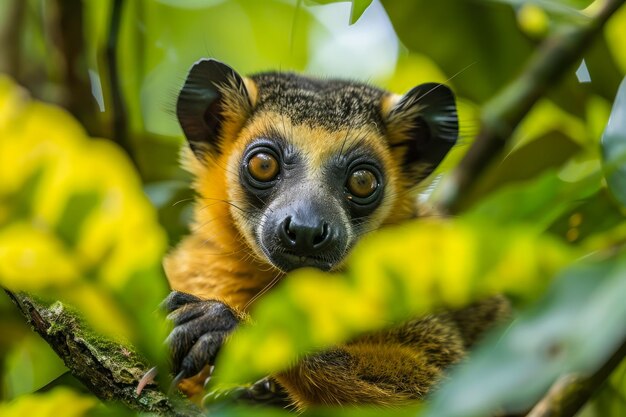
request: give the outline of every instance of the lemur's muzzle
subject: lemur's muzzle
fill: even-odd
[[[272,262],[281,269],[288,271],[299,267],[310,266],[325,270],[329,270],[342,259],[347,247],[347,232],[341,216],[336,212],[340,209],[328,201],[320,202],[303,199],[268,212],[266,222],[262,235],[262,242],[266,253]]]

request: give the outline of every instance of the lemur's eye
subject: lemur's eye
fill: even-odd
[[[353,172],[348,179],[347,183],[347,187],[350,193],[356,197],[365,198],[369,197],[375,192],[379,185],[377,178],[371,171],[364,169],[360,169]]]
[[[272,181],[277,175],[279,171],[279,166],[276,158],[268,153],[260,152],[251,157],[248,162],[248,170],[251,176],[258,181],[263,182]]]

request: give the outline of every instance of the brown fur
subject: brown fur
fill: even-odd
[[[246,211],[247,201],[238,177],[242,154],[248,143],[259,137],[268,137],[277,130],[306,156],[307,179],[321,174],[314,169],[347,146],[363,146],[381,161],[386,177],[383,202],[368,221],[371,229],[402,222],[416,216],[419,211],[414,194],[415,179],[408,176],[401,166],[405,157],[403,148],[391,146],[404,140],[410,127],[403,125],[400,115],[391,112],[400,97],[358,83],[311,80],[290,75],[268,73],[244,79],[249,101],[242,100],[240,91],[224,88],[225,106],[218,152],[195,155],[188,149],[183,152],[183,164],[195,177],[194,187],[198,194],[191,233],[165,260],[165,267],[172,289],[224,302],[240,313],[246,312],[252,299],[275,279],[282,279],[284,274],[267,261],[254,238],[252,231],[255,222]],[[442,378],[447,367],[462,360],[466,351],[486,328],[508,314],[507,302],[501,298],[494,298],[456,313],[444,313],[414,320],[388,330],[364,336],[337,348],[307,357],[290,369],[275,376],[297,408],[323,404],[374,404],[382,406],[396,406],[425,396]]]

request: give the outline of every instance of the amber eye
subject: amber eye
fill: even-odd
[[[248,170],[252,177],[258,181],[263,182],[267,182],[273,180],[279,172],[279,168],[278,163],[275,157],[267,153],[260,152],[251,157],[248,162]]]
[[[347,186],[351,194],[357,197],[364,198],[368,197],[373,194],[379,185],[376,177],[370,170],[361,169],[353,172],[348,179]]]

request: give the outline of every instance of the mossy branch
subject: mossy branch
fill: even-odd
[[[435,204],[444,212],[457,212],[462,205],[464,198],[472,194],[472,190],[483,172],[506,145],[515,129],[537,101],[579,60],[587,47],[601,30],[609,18],[623,5],[625,0],[605,0],[599,2],[595,12],[584,25],[563,28],[546,39],[531,58],[519,76],[486,104],[482,112],[480,131],[470,149],[449,177],[443,180]]]
[[[140,395],[136,395],[136,388],[139,381],[149,368],[145,360],[138,355],[132,347],[105,338],[90,331],[88,326],[75,311],[60,302],[56,302],[48,306],[25,293],[6,292],[32,327],[53,349],[64,362],[73,376],[83,383],[85,387],[103,401],[117,401],[134,410],[176,417],[188,417],[201,415],[200,411],[188,401],[182,398],[174,400],[156,388],[151,386],[145,388]]]

